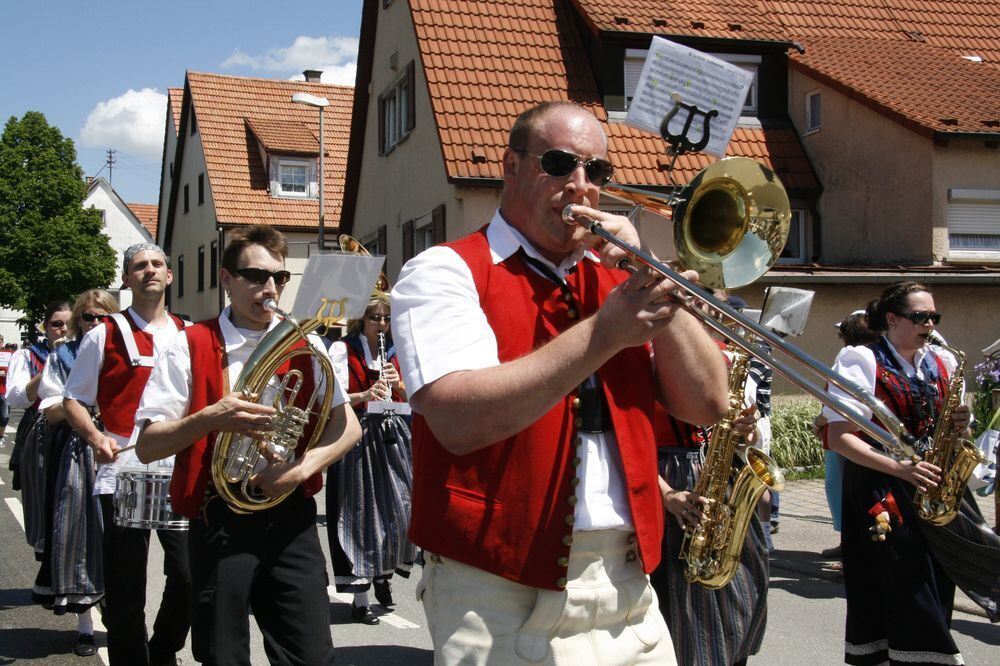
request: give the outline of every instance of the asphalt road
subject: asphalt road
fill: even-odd
[[[776,542],[779,552],[774,562],[769,597],[768,626],[762,650],[751,662],[795,666],[808,662],[812,666],[842,663],[845,608],[842,583],[825,575],[794,571],[795,564],[815,560],[818,551],[831,545],[832,534],[828,525],[786,516]],[[58,617],[31,603],[30,589],[38,567],[24,539],[20,522],[20,494],[12,491],[7,463],[10,447],[0,449],[0,561],[0,666],[21,661],[51,664],[107,663],[107,652],[103,648],[95,659],[80,659],[70,653],[75,636],[75,617]],[[330,591],[330,631],[337,650],[338,665],[379,666],[386,664],[429,665],[434,661],[422,609],[414,597],[414,589],[420,573],[417,569],[410,579],[394,579],[394,595],[398,604],[392,613],[373,605],[383,622],[374,628],[351,622],[349,600]],[[1000,628],[977,616],[956,612],[952,630],[968,665],[1000,663]],[[148,590],[147,623],[151,625],[162,589],[162,552],[155,538],[151,540]],[[266,664],[262,641],[251,618],[253,664]],[[325,516],[320,515],[321,541],[326,549]],[[180,656],[185,664],[195,663],[187,647]],[[102,629],[96,635],[100,646],[105,642]],[[318,498],[321,513],[324,505],[322,496]]]

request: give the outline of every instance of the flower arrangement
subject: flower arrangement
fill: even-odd
[[[989,357],[974,367],[975,375],[979,390],[974,396],[973,411],[975,418],[974,433],[977,437],[987,426],[994,411],[992,403],[992,392],[995,388],[1000,389],[1000,354]]]

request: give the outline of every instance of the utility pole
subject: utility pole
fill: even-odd
[[[107,151],[107,157],[106,164],[108,168],[109,174],[109,183],[112,182],[112,174],[113,166],[116,162],[114,156],[117,151],[109,148]]]

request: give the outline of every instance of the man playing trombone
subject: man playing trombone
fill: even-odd
[[[405,265],[393,294],[393,332],[414,411],[414,479],[411,539],[426,551],[426,566],[417,592],[424,604],[437,658],[443,663],[591,663],[596,652],[602,663],[675,663],[672,645],[647,575],[659,562],[663,519],[651,418],[657,394],[671,413],[688,422],[713,423],[726,411],[726,370],[722,356],[696,319],[669,300],[673,285],[642,268],[632,275],[612,267],[625,253],[563,220],[563,209],[595,219],[616,236],[637,245],[639,237],[627,219],[598,211],[599,190],[612,176],[603,127],[587,110],[561,101],[528,109],[514,123],[503,159],[504,186],[499,209],[486,228],[423,253]],[[651,364],[647,343],[657,351]]]

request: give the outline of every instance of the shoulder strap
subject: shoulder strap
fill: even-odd
[[[130,364],[134,367],[153,367],[153,356],[141,356],[138,350],[135,340],[131,324],[124,314],[119,312],[110,314],[111,319],[116,325],[122,335],[130,361]]]

